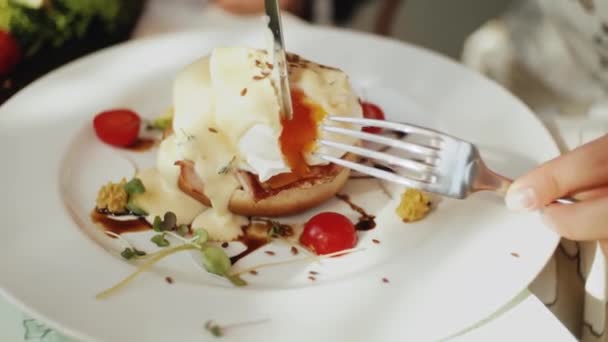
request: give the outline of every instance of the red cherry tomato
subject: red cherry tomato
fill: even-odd
[[[363,111],[363,115],[365,118],[383,120],[385,119],[384,113],[381,108],[374,104],[369,102],[360,101]],[[381,133],[383,129],[375,127],[364,127],[363,130],[370,133]]]
[[[114,110],[104,111],[95,116],[93,124],[97,136],[104,142],[110,145],[121,147],[127,147],[135,143],[138,137],[141,123],[140,117],[133,111],[125,109],[116,109]]]
[[[313,217],[305,224],[304,229],[299,241],[304,246],[310,249],[315,253],[319,255],[324,255],[352,248],[355,246],[358,240],[356,231],[352,222],[346,216],[333,212],[324,212]]]
[[[14,68],[19,62],[21,58],[21,51],[20,47],[18,43],[10,33],[6,31],[0,30],[0,75],[5,75],[11,72]]]

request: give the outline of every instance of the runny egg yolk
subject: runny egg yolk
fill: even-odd
[[[285,118],[281,118],[282,130],[279,141],[284,160],[291,169],[293,174],[298,177],[305,176],[309,171],[309,167],[306,162],[305,155],[314,149],[318,135],[317,127],[320,121],[322,121],[326,115],[325,111],[318,105],[307,99],[302,91],[294,89],[291,92],[293,112],[293,116],[291,120]]]

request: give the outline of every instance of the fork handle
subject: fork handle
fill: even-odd
[[[474,188],[477,191],[482,191],[484,190],[493,191],[502,195],[505,196],[510,186],[513,182],[513,180],[498,174],[483,165],[477,178],[475,181]],[[567,205],[574,204],[580,201],[572,197],[563,197],[555,200],[551,204],[560,204]]]

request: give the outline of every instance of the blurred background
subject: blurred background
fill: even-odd
[[[197,27],[198,15],[204,15],[207,21],[224,21],[245,19],[258,16],[263,8],[262,0],[47,0],[0,0],[0,103],[37,77],[73,59],[96,50],[136,36]],[[281,0],[281,5],[296,16],[310,22],[325,25],[336,25],[390,36],[429,48],[456,59],[460,57],[464,41],[470,34],[487,20],[500,14],[510,4],[510,0],[324,0]]]

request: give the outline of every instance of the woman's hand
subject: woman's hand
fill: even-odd
[[[529,210],[542,209],[547,223],[562,236],[569,239],[581,241],[592,240],[608,240],[608,135],[607,135],[546,163],[532,171],[528,174],[516,180],[507,193],[506,202],[508,207],[515,210]],[[566,196],[575,198],[581,202],[571,205],[551,204],[554,200]]]
[[[260,13],[264,11],[264,0],[213,0],[217,5],[230,12],[243,15],[250,14],[256,14]],[[303,7],[305,0],[280,0],[279,4],[282,9],[298,14]]]

